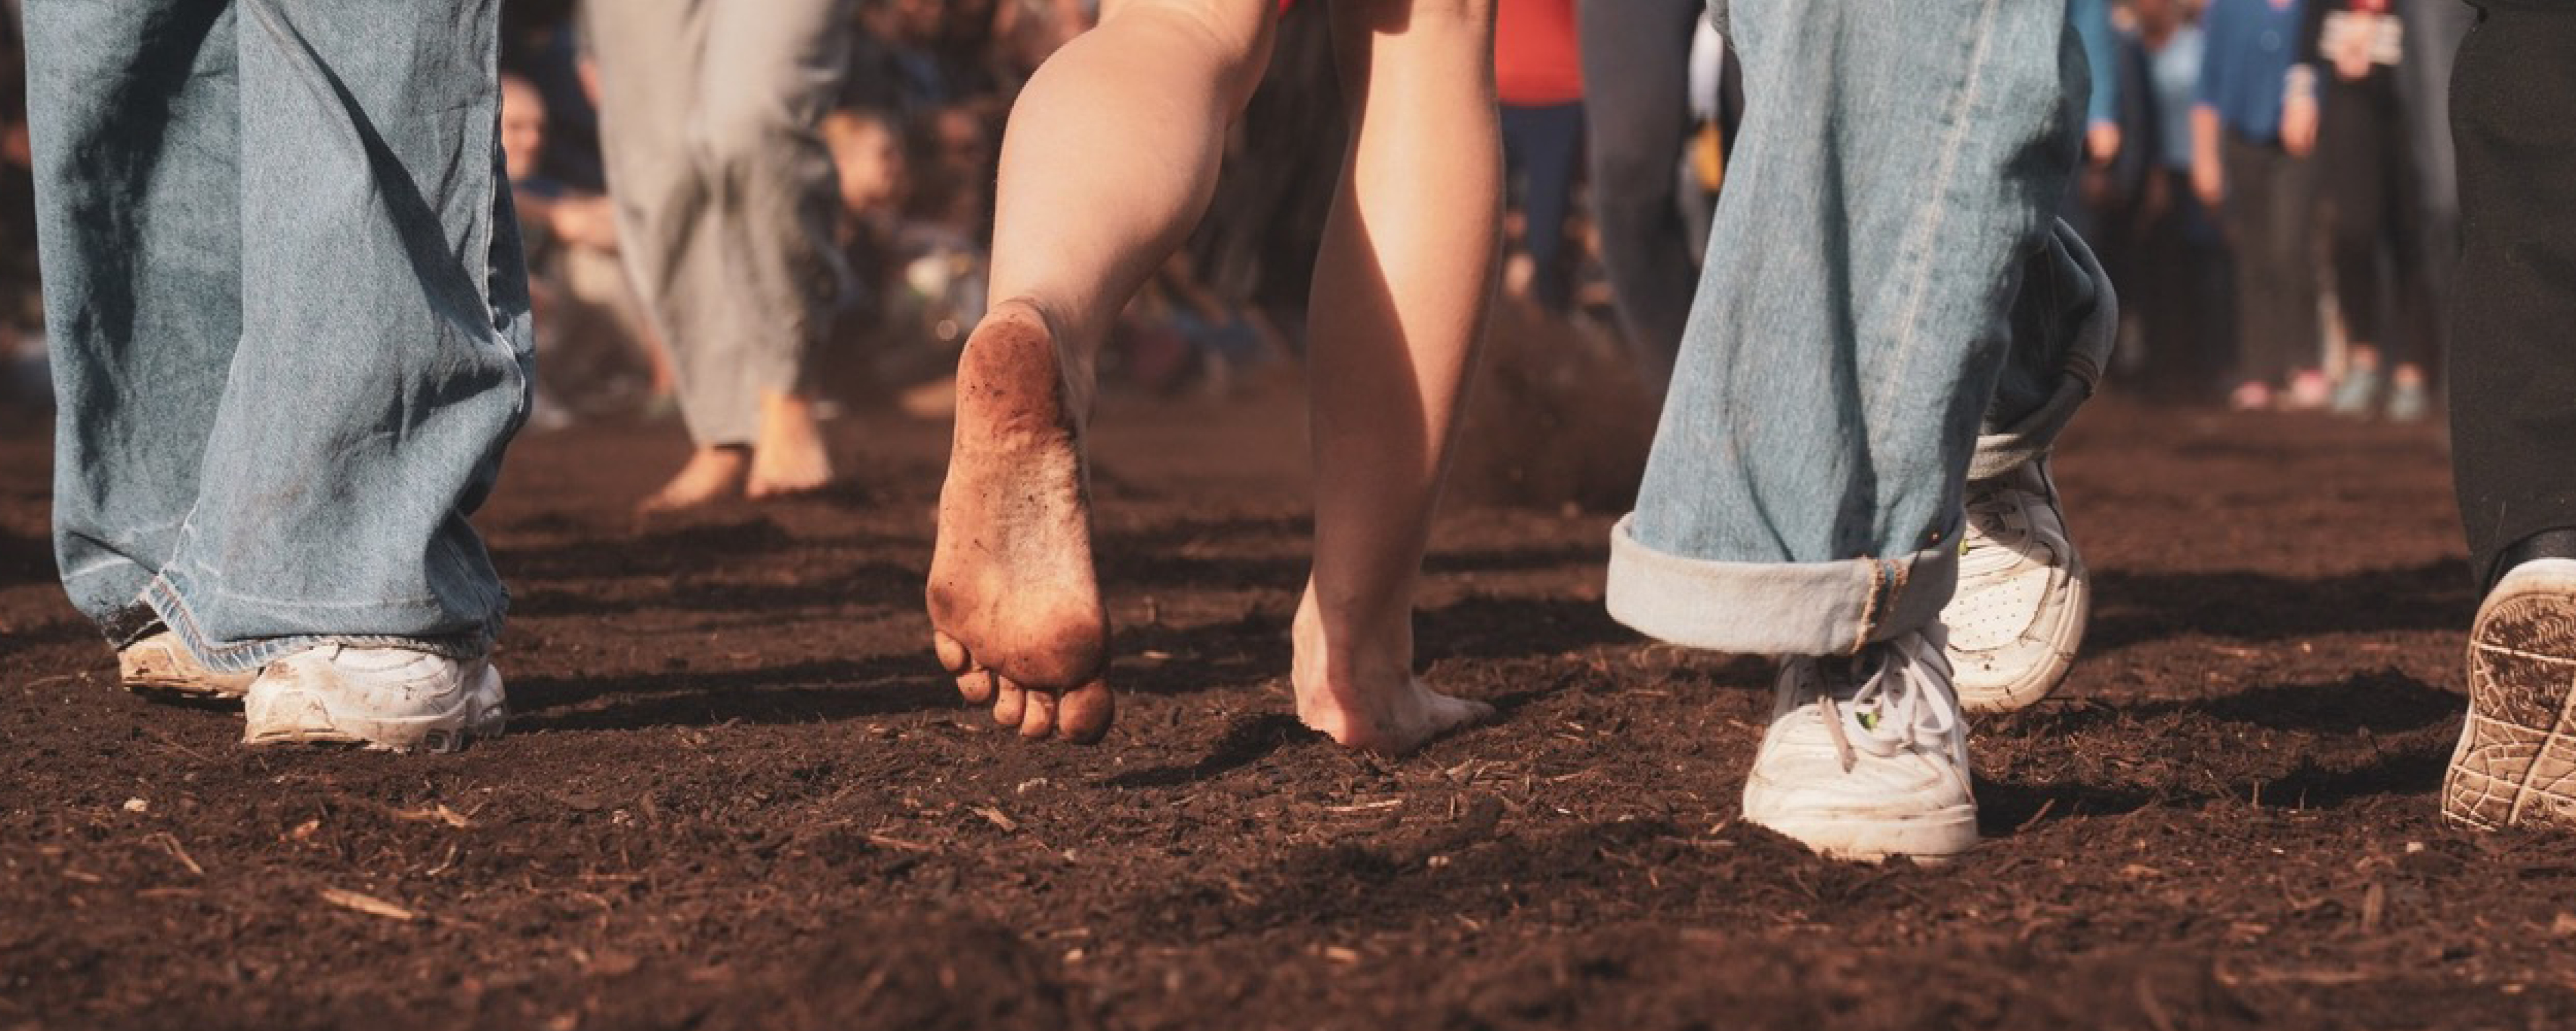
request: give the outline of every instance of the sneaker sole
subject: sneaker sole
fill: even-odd
[[[129,693],[152,701],[172,701],[201,703],[218,702],[238,703],[246,694],[247,682],[237,688],[230,688],[193,679],[146,677],[131,677],[120,680],[121,687]]]
[[[499,670],[486,664],[480,682],[446,713],[400,720],[332,719],[331,727],[292,726],[272,729],[246,726],[243,744],[254,747],[288,744],[339,745],[367,750],[400,753],[454,753],[477,741],[500,737],[506,729],[507,709]]]
[[[1797,841],[1825,858],[1876,863],[1901,855],[1922,864],[1945,862],[1971,850],[1980,842],[1975,805],[1957,805],[1919,816],[1896,818],[1833,818],[1791,819],[1747,817],[1748,821]]]
[[[2571,711],[2571,696],[2576,696],[2576,577],[2545,576],[2503,585],[2481,608],[2468,648],[2470,708],[2443,784],[2443,813],[2451,822],[2484,829],[2521,825],[2576,827],[2576,711]]]
[[[1993,653],[1952,651],[1948,655],[1953,667],[1953,686],[1964,712],[1974,715],[1990,715],[2027,708],[2051,697],[2070,674],[2089,625],[2091,590],[2089,573],[2079,553],[2073,553],[2064,576],[2051,593],[2062,599],[2055,607],[2056,619],[2037,639],[2045,645],[2044,660],[2029,665],[2021,675],[1996,686],[1971,683],[1968,671],[1983,666],[1973,657]],[[2006,648],[2032,643],[2034,638],[2024,636]]]

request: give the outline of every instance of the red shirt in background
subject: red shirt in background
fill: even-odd
[[[1583,95],[1574,0],[1498,0],[1496,34],[1496,67],[1499,98],[1503,103],[1522,106],[1554,105],[1579,101]]]

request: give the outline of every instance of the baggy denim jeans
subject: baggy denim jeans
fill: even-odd
[[[1612,616],[1655,637],[1698,648],[1753,654],[1845,654],[1933,623],[1955,587],[1966,481],[2003,474],[2041,455],[2099,378],[2117,325],[2109,283],[2081,241],[2053,218],[2077,156],[2086,67],[2063,0],[1735,0],[1728,29],[1743,63],[1749,111],[1714,219],[1709,255],[1636,509],[1614,529],[1607,599]]]
[[[497,146],[497,0],[30,0],[25,9],[39,242],[58,407],[54,515],[58,565],[70,598],[120,646],[163,622],[214,670],[249,671],[292,651],[328,642],[410,647],[464,658],[489,649],[508,601],[484,547],[466,520],[491,488],[504,447],[526,412],[531,358],[525,273]]]
[[[674,359],[682,417],[700,445],[749,445],[758,434],[761,396],[799,389],[810,350],[828,334],[849,274],[835,238],[840,199],[834,162],[819,129],[844,75],[853,25],[847,0],[620,0],[588,4],[584,24],[602,81],[602,140],[626,264]]]

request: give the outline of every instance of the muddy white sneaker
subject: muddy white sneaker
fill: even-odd
[[[1854,658],[1793,657],[1784,664],[1777,686],[1773,719],[1755,759],[1743,800],[1745,820],[1785,835],[1830,858],[1876,861],[1898,854],[1931,861],[1965,852],[1979,840],[1963,719],[1952,694],[1938,626],[1872,646]]]
[[[245,701],[245,744],[318,743],[359,745],[376,750],[449,752],[463,747],[473,739],[496,737],[504,730],[506,715],[501,676],[487,659],[457,660],[412,650],[329,645],[289,655],[270,664],[249,688]]]
[[[193,656],[174,632],[162,629],[117,652],[121,685],[129,692],[152,698],[219,701],[241,699],[257,674],[253,673],[222,673],[211,670]]]
[[[2442,801],[2444,816],[2455,823],[2486,829],[2523,825],[2576,828],[2576,697],[2576,576],[2576,560],[2544,557],[2516,565],[2486,596],[2476,617],[2468,648],[2469,714],[2443,784]]]
[[[2047,698],[2067,676],[2084,634],[2089,613],[2090,581],[2080,556],[2068,535],[2046,455],[2001,476],[1968,484],[1965,529],[1957,590],[1941,616],[1949,631],[1947,650],[1960,703],[1968,713],[2004,712],[2025,707]]]

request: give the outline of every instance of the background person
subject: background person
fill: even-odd
[[[812,490],[828,483],[832,470],[807,380],[807,357],[830,333],[846,275],[837,245],[838,182],[820,128],[846,68],[851,16],[846,0],[782,0],[754,5],[682,0],[621,0],[587,4],[583,23],[600,78],[602,138],[610,192],[619,207],[621,252],[673,358],[682,414],[698,447],[686,466],[642,506],[649,511],[691,507],[739,495],[758,498]]]
[[[2219,212],[2235,259],[2238,319],[2236,384],[2229,403],[2240,410],[2324,406],[2329,389],[2320,370],[2315,266],[2310,249],[2312,178],[2305,154],[2316,130],[2314,122],[2284,123],[2288,83],[2301,23],[2300,0],[2211,0],[2204,19],[2202,72],[2192,116],[2194,147],[2192,185],[2202,203]]]
[[[1689,317],[1700,255],[1691,245],[1680,194],[1682,161],[1696,125],[1688,108],[1688,68],[1694,24],[1707,15],[1707,0],[1579,0],[1578,40],[1581,46],[1592,205],[1617,318],[1650,393],[1659,400],[1666,390]]]
[[[1518,196],[1522,226],[1521,239],[1528,264],[1528,278],[1519,289],[1545,311],[1562,317],[1572,301],[1573,269],[1566,247],[1566,229],[1583,152],[1584,124],[1583,89],[1574,0],[1497,0],[1495,62],[1507,181]],[[1516,278],[1506,276],[1507,289]]]
[[[2329,217],[2335,294],[2349,343],[2347,362],[2330,407],[2339,414],[2359,415],[2382,409],[2392,421],[2414,421],[2429,413],[2430,396],[2420,352],[2430,343],[2433,312],[2421,256],[2432,245],[2424,239],[2413,144],[2409,138],[2402,69],[2416,51],[2400,19],[2397,0],[2309,0],[2284,123],[2315,128],[2289,138],[2295,154],[2316,157],[2320,192]]]

